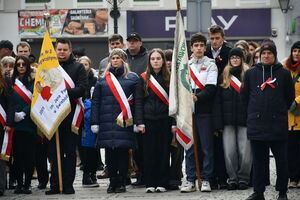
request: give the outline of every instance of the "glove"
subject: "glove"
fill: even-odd
[[[133,131],[134,133],[138,133],[139,131],[136,124],[134,124],[133,127]]]
[[[90,94],[91,98],[92,98],[95,87],[91,87],[90,92]]]
[[[27,113],[21,112],[16,112],[15,115],[14,120],[15,122],[19,122],[23,120],[25,118],[26,114]]]
[[[96,134],[99,132],[99,125],[92,125],[91,127],[91,131]]]
[[[289,110],[292,114],[296,116],[300,116],[299,104],[295,101],[294,101],[290,107]]]

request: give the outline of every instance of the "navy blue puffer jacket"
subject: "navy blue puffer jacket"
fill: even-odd
[[[283,68],[281,64],[277,63],[271,66],[263,66],[260,62],[245,72],[244,86],[242,89],[242,95],[248,107],[247,112],[247,132],[249,140],[259,140],[266,141],[287,139],[288,125],[288,110],[295,97],[294,90],[294,86],[289,71]],[[262,91],[261,85],[269,78],[276,81],[272,84],[276,87],[274,89],[268,84]]]
[[[117,117],[121,112],[119,104],[113,95],[105,79],[106,78],[100,78],[97,82],[92,99],[91,121],[91,125],[99,125],[99,131],[96,142],[96,146],[103,148],[135,148],[135,135],[133,131],[133,126],[125,127],[120,127],[116,122]],[[129,73],[127,77],[122,76],[124,69],[123,67],[119,68],[113,68],[113,66],[110,70],[115,76],[119,82],[124,91],[127,98],[132,94],[135,96],[135,94],[133,94],[138,83],[139,77],[134,73]],[[133,106],[131,106],[132,113],[134,113]]]

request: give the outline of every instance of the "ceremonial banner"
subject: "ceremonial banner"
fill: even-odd
[[[185,36],[183,23],[182,18],[180,11],[177,11],[176,20],[175,38],[174,45],[172,61],[171,76],[170,82],[169,101],[169,116],[175,117],[177,125],[177,129],[176,138],[185,149],[189,149],[193,143],[193,135],[192,120],[193,108],[194,104],[192,98],[190,79],[188,64],[188,58],[186,40]]]
[[[31,106],[31,117],[32,119],[44,135],[50,140],[58,128],[60,124],[71,111],[71,107],[65,84],[64,78],[62,74],[63,69],[59,64],[58,60],[49,35],[47,30],[44,37],[42,46],[37,70],[35,80],[34,89]]]

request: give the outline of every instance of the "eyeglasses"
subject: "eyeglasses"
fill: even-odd
[[[232,56],[231,55],[230,60],[240,60],[241,58],[237,56]]]
[[[16,66],[19,67],[26,67],[25,64],[26,63],[17,63]]]

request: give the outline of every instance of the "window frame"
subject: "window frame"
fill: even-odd
[[[262,0],[264,1],[260,0],[236,0],[236,6],[246,5],[253,4],[262,4],[266,6],[269,6],[271,4],[271,0]]]
[[[150,0],[149,1],[145,0],[141,1],[129,0],[129,5],[130,7],[139,6],[156,6],[163,7],[164,5],[164,1],[162,0],[152,0],[154,1]]]
[[[38,0],[40,1],[44,1],[42,2],[26,2],[28,0],[23,0],[25,1],[25,4],[40,4],[49,3],[53,0]],[[46,3],[46,1],[47,1],[47,2]]]
[[[78,1],[76,2],[80,4],[83,3],[103,3],[104,0],[95,0],[97,1],[93,0],[95,1],[91,0],[75,0]]]

